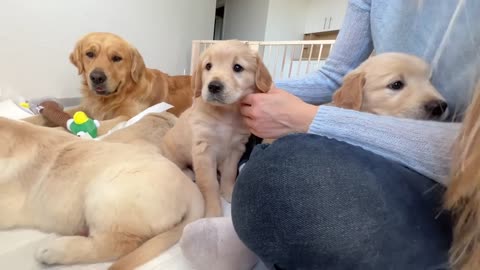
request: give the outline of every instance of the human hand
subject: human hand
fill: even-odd
[[[318,110],[318,106],[312,105],[304,102],[299,98],[281,89],[273,87],[268,93],[256,93],[247,95],[242,101],[241,108],[241,113],[244,117],[244,120],[252,133],[261,138],[274,139],[292,133],[302,133],[307,132],[310,125]]]

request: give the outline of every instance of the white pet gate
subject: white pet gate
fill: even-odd
[[[272,76],[274,80],[298,77],[306,74],[321,67],[324,63],[334,44],[335,40],[306,40],[304,41],[243,41],[259,53]],[[192,43],[191,72],[193,70],[202,52],[211,45],[218,42],[217,40],[194,40]]]

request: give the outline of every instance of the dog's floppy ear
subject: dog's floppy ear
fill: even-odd
[[[362,105],[363,99],[363,90],[365,83],[365,77],[364,73],[357,72],[351,73],[345,76],[342,86],[334,93],[333,98],[333,104],[338,107],[355,110],[360,110]]]
[[[267,68],[263,62],[259,55],[256,56],[257,68],[255,78],[256,88],[261,92],[268,92],[270,89],[273,83],[272,78]]]
[[[69,58],[71,63],[77,67],[79,75],[84,73],[85,70],[84,67],[82,59],[82,40],[81,40],[77,42],[73,51],[70,55]]]
[[[136,83],[138,83],[141,77],[145,70],[145,64],[143,59],[141,55],[136,48],[132,47],[131,48],[131,57],[132,61],[131,66],[131,76],[132,80]]]
[[[201,96],[202,84],[203,84],[202,79],[202,68],[203,70],[202,62],[200,59],[199,61],[196,66],[196,67],[193,71],[192,75],[191,86],[194,92],[194,98],[199,97]]]

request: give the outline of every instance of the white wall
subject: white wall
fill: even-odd
[[[305,28],[307,9],[311,1],[312,0],[297,0],[293,1],[289,0],[270,0],[269,3],[268,13],[265,36],[265,41],[302,40]]]
[[[224,32],[223,39],[235,39],[257,41],[264,40],[265,36],[266,23],[269,5],[269,0],[226,0],[225,4],[224,25]]]
[[[113,32],[123,37],[137,47],[143,56],[148,67],[157,68],[171,74],[183,74],[185,70],[188,74],[190,65],[191,41],[195,39],[211,39],[213,34],[215,11],[215,0],[144,0],[140,1],[124,0],[78,0],[74,1],[56,0],[2,0],[0,14],[0,89],[9,89],[27,98],[51,95],[58,97],[70,97],[79,96],[79,77],[75,68],[70,64],[68,57],[78,39],[89,31],[104,31]]]

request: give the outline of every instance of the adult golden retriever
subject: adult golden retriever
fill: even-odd
[[[462,130],[456,143],[452,169],[452,181],[447,190],[445,201],[446,207],[452,211],[455,223],[454,226],[454,235],[450,261],[453,269],[464,270],[475,270],[480,269],[480,147],[480,84],[475,93],[475,98],[467,111]]]
[[[135,124],[99,141],[87,140],[72,136],[65,132],[18,121],[0,118],[0,139],[9,142],[0,146],[0,226],[1,230],[23,227],[33,228],[62,235],[40,246],[36,254],[37,261],[47,264],[82,264],[114,260],[132,251],[134,251],[113,265],[111,269],[129,270],[155,257],[178,241],[186,224],[204,216],[204,200],[197,186],[173,163],[159,154],[159,149],[151,145],[159,145],[162,135],[175,123],[176,117],[163,114],[151,114]],[[150,128],[151,132],[140,139],[132,137],[136,131]]]
[[[170,76],[158,70],[146,68],[143,58],[136,48],[120,37],[111,33],[96,32],[88,34],[79,40],[70,56],[70,60],[77,68],[79,73],[82,77],[82,99],[80,107],[69,110],[70,113],[80,110],[84,111],[92,118],[99,120],[112,120],[111,124],[105,123],[109,129],[119,122],[127,120],[147,108],[162,101],[172,104],[174,108],[169,111],[178,116],[192,104],[191,76]],[[35,116],[25,120],[36,124],[47,125],[47,121],[40,116]]]
[[[368,59],[355,69],[345,76],[342,86],[334,93],[332,105],[344,108],[367,112],[376,114],[417,119],[443,119],[448,115],[447,104],[441,95],[430,82],[431,72],[430,66],[423,60],[415,56],[402,53],[382,53]]]
[[[168,131],[162,141],[162,150],[164,155],[175,163],[183,170],[193,169],[196,181],[205,199],[206,216],[220,216],[222,213],[220,197],[220,191],[227,201],[230,201],[237,173],[238,162],[245,150],[245,144],[248,140],[250,133],[243,121],[240,111],[240,100],[249,93],[268,91],[272,84],[272,78],[257,53],[253,51],[245,44],[239,41],[230,40],[214,44],[203,53],[194,72],[192,83],[196,98],[191,108],[182,114],[174,127]],[[217,170],[220,176],[220,186],[217,180]]]

